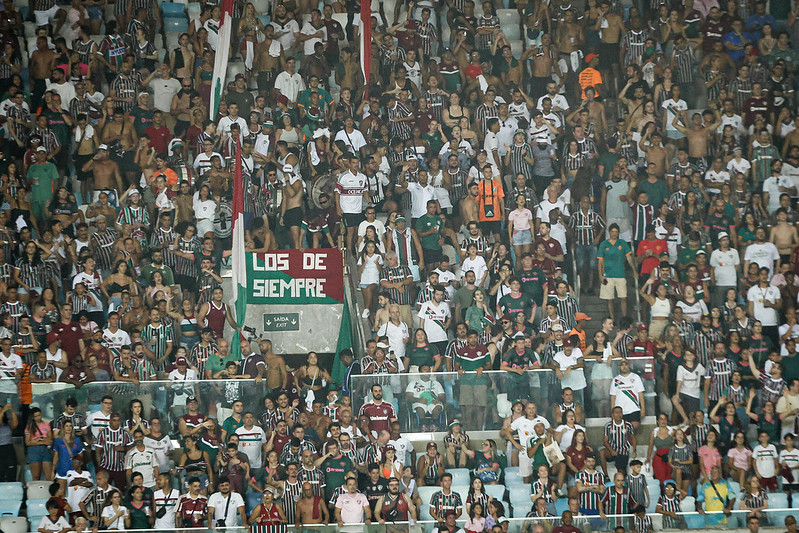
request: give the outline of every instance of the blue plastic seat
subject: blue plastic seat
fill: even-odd
[[[0,500],[0,516],[10,516],[14,517],[19,516],[19,512],[21,508],[22,502],[21,500]]]
[[[161,9],[165,19],[166,18],[170,17],[179,18],[185,16],[186,9],[186,5],[181,3],[163,2],[161,5]]]
[[[0,484],[0,500],[19,501],[23,501],[23,486],[21,482],[4,482]]]
[[[188,21],[184,18],[165,18],[163,22],[164,30],[168,32],[188,32]]]

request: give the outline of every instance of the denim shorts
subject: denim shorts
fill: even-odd
[[[512,244],[515,246],[519,246],[533,243],[531,230],[527,229],[523,230],[514,231],[512,235]]]
[[[47,445],[36,445],[27,447],[27,462],[30,463],[44,462],[48,462],[52,461],[52,453]]]

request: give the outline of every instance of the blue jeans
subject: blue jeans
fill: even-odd
[[[593,245],[576,245],[575,256],[576,264],[578,272],[580,272],[584,274],[590,271],[595,271],[597,268],[597,248]]]

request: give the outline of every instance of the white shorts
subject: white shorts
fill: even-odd
[[[519,451],[519,472],[520,476],[525,477],[531,477],[533,473],[533,458],[528,457],[526,449]]]
[[[214,229],[214,223],[213,219],[199,219],[196,224],[197,230],[197,234],[200,238],[204,237],[206,233],[213,233]]]
[[[432,413],[436,407],[443,407],[441,403],[435,402],[430,404],[416,403],[412,403],[412,408],[415,412],[417,409],[421,409],[424,413],[428,414],[432,414]]]
[[[54,19],[56,14],[61,8],[59,5],[55,5],[47,10],[43,11],[35,10],[34,12],[36,27],[49,25],[47,24]]]

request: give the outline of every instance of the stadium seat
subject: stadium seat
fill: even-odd
[[[658,483],[653,484],[655,485],[648,485],[650,500],[650,504],[647,508],[647,513],[654,513],[656,508],[657,502],[661,495],[660,487]]]
[[[429,505],[432,495],[439,490],[441,490],[440,487],[430,486],[426,486],[422,487],[417,488],[419,497],[421,499],[423,507]]]
[[[19,512],[22,505],[22,500],[0,500],[0,516],[4,517],[9,516],[15,517],[19,516]]]
[[[184,18],[164,18],[163,24],[165,32],[177,32],[182,33],[188,31],[188,21]]]
[[[685,517],[688,529],[703,529],[705,526],[705,520],[704,516],[697,514],[687,514]],[[682,499],[682,509],[687,512],[694,511],[696,502],[694,497],[689,496]]]
[[[5,533],[24,533],[28,531],[28,520],[23,517],[3,517],[0,521],[0,529]]]
[[[166,39],[165,46],[167,50],[172,50],[178,47],[178,43],[181,32],[175,31],[167,31],[165,34]]]
[[[25,483],[29,482],[33,480],[29,465],[26,464],[24,467],[24,479]]]
[[[33,518],[30,517],[37,516],[39,517],[48,515],[46,508],[46,504],[49,499],[37,499],[33,500],[26,500],[26,510],[27,514],[31,521],[34,526],[38,526],[38,519],[34,524]]]
[[[452,485],[469,485],[470,481],[470,473],[469,469],[461,468],[456,469],[448,470],[447,469],[447,473],[452,475]]]
[[[164,18],[184,18],[186,15],[186,3],[175,2],[173,1],[171,2],[163,2],[161,5],[161,10]]]
[[[23,501],[23,486],[21,482],[5,482],[0,484],[0,500],[17,501]]]
[[[525,505],[533,503],[530,501],[531,496],[531,488],[529,484],[525,485],[511,486],[508,487],[510,503],[515,507],[520,503],[524,503]]]
[[[768,503],[769,509],[774,509],[778,511],[767,511],[766,515],[771,526],[782,526],[786,517],[795,513],[790,510],[787,494],[783,492],[777,492],[775,493],[770,493],[768,497]],[[776,509],[785,509],[783,512]]]
[[[186,7],[187,9],[187,14],[189,19],[199,18],[201,11],[201,2],[189,2]]]
[[[487,494],[493,498],[501,501],[505,500],[504,495],[505,495],[506,487],[503,485],[485,485],[484,489]]]
[[[265,14],[269,12],[269,6],[270,2],[267,0],[252,0],[255,10],[256,14],[260,15]]]
[[[37,500],[42,499],[46,500],[50,498],[49,490],[50,482],[44,481],[32,481],[26,484],[26,500]]]
[[[516,40],[509,40],[513,57],[519,58],[521,55],[524,50],[524,44],[522,40],[518,39]]]
[[[34,22],[30,21],[25,21],[24,23],[23,21],[24,29],[24,35],[26,39],[28,38],[35,37],[35,33],[36,27]]]
[[[561,516],[564,511],[568,510],[568,498],[560,498],[555,501],[556,516]]]
[[[514,506],[512,510],[512,518],[517,519],[521,519],[525,518],[527,513],[530,512],[532,505],[527,507],[519,506],[518,507]]]

